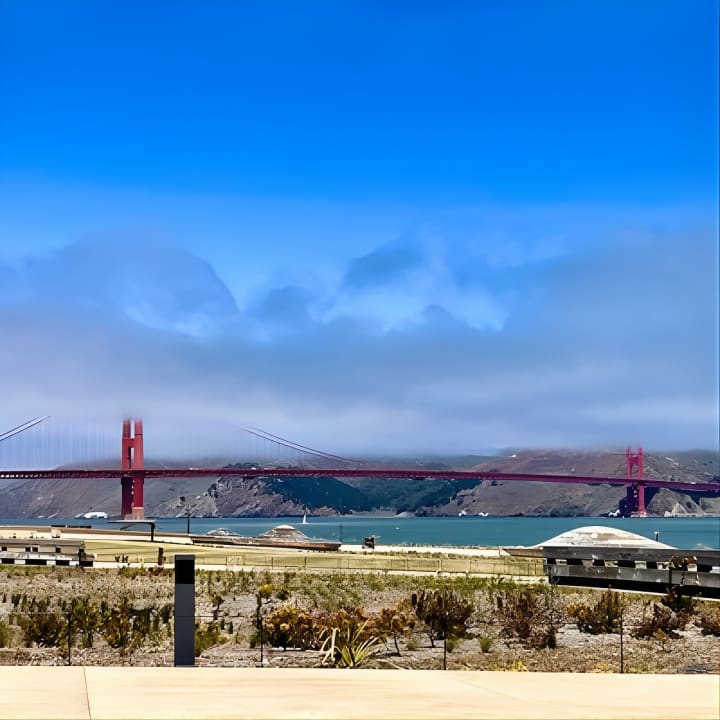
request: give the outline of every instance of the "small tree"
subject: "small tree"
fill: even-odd
[[[554,592],[530,587],[525,587],[498,593],[496,599],[502,635],[519,640],[525,647],[542,648],[556,648],[557,625],[554,608]]]
[[[399,636],[403,636],[414,627],[414,620],[404,611],[399,607],[394,608],[382,608],[374,620],[375,627],[379,636],[385,638],[392,636],[396,653],[399,657],[400,651],[398,641]]]
[[[464,599],[454,592],[445,590],[428,591],[424,590],[418,595],[414,593],[411,597],[411,605],[417,618],[424,624],[425,630],[431,642],[431,647],[435,646],[435,639],[459,638],[465,636],[467,632],[467,626],[474,609],[472,602]]]
[[[595,635],[600,634],[619,632],[622,614],[622,601],[620,594],[608,589],[601,596],[597,603],[592,606],[578,603],[571,605],[568,609],[568,614],[576,620],[578,628],[581,632]]]

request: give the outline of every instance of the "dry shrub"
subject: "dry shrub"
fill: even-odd
[[[720,636],[720,605],[714,605],[702,612],[697,621],[703,635]]]
[[[622,613],[622,602],[620,594],[608,589],[601,596],[595,605],[589,606],[581,603],[573,604],[568,607],[568,614],[576,621],[578,628],[581,632],[594,635],[619,632]]]
[[[670,608],[660,603],[653,603],[652,608],[652,615],[644,618],[632,634],[635,638],[649,638],[658,637],[675,639],[679,637],[677,630],[681,629],[685,626],[681,617]]]
[[[222,635],[217,622],[212,621],[204,625],[196,624],[194,632],[194,652],[196,657],[199,657],[203,652],[211,647],[227,642],[227,641]]]
[[[285,650],[289,647],[302,650],[313,649],[318,649],[320,645],[319,637],[320,629],[315,619],[312,615],[294,606],[284,605],[271,612],[264,620],[264,628],[265,638],[272,647],[281,647]]]
[[[433,647],[436,639],[459,638],[466,636],[469,621],[475,607],[472,602],[451,591],[429,591],[423,590],[419,595],[413,594],[411,600],[411,604],[418,620],[424,623],[425,630]]]
[[[413,629],[414,625],[414,619],[408,614],[401,605],[394,608],[382,608],[374,619],[374,627],[377,635],[385,639],[392,636],[396,654],[400,656],[400,651],[398,642],[398,638],[404,635]]]
[[[543,588],[524,587],[498,593],[497,598],[498,616],[501,627],[501,633],[504,637],[518,640],[524,646],[530,648],[556,648],[557,623],[554,605],[554,593]]]

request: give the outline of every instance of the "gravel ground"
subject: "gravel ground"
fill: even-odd
[[[574,603],[592,604],[598,600],[600,591],[569,589],[556,590],[555,605],[559,627],[555,649],[529,649],[502,637],[496,607],[498,585],[474,579],[371,575],[345,572],[316,574],[303,572],[272,573],[229,573],[218,571],[197,573],[196,612],[202,626],[217,617],[222,642],[205,650],[197,660],[197,665],[251,667],[260,665],[260,647],[251,647],[258,587],[271,582],[274,592],[264,608],[265,613],[287,603],[311,611],[331,611],[343,606],[361,607],[370,615],[385,607],[394,607],[422,589],[445,586],[473,600],[475,608],[467,637],[455,643],[445,660],[448,669],[466,669],[593,672],[618,672],[620,667],[620,634],[590,635],[580,632],[567,614],[567,607]],[[134,569],[81,571],[74,569],[13,567],[0,570],[0,623],[0,665],[56,665],[68,663],[66,650],[55,647],[23,647],[22,632],[17,623],[23,607],[28,615],[41,599],[49,601],[51,611],[77,597],[86,597],[98,603],[104,598],[111,607],[126,596],[134,607],[157,606],[172,602],[174,589],[172,573],[155,574]],[[701,634],[696,615],[676,639],[636,639],[629,634],[660,597],[626,593],[624,649],[625,671],[647,673],[720,673],[720,643],[717,637]],[[154,640],[123,656],[96,633],[92,649],[72,648],[72,664],[172,666],[172,626],[162,625]],[[442,640],[433,648],[417,622],[414,632],[399,640],[400,654],[396,653],[392,640],[370,661],[369,667],[443,668]],[[322,661],[319,651],[264,648],[263,665],[271,667],[319,667]],[[488,653],[482,651],[480,638],[492,638]],[[711,606],[701,603],[699,612]]]

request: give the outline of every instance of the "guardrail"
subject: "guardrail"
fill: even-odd
[[[550,582],[554,584],[636,590],[665,594],[669,586],[678,589],[684,594],[720,599],[720,551],[634,548],[565,547],[544,547],[543,552],[543,568]]]

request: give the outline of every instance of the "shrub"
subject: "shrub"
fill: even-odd
[[[665,605],[657,603],[653,603],[652,610],[652,615],[643,619],[632,634],[636,638],[671,638],[677,639],[679,636],[676,630],[681,629],[681,620],[675,612]]]
[[[48,610],[45,608],[20,617],[20,626],[23,632],[23,642],[26,647],[31,647],[35,645],[49,647],[58,647],[66,637],[67,624],[63,616],[58,612]]]
[[[697,621],[703,635],[720,636],[720,605],[715,605],[702,613]]]
[[[519,640],[525,646],[531,648],[555,648],[557,628],[554,609],[554,593],[531,587],[517,587],[519,588],[498,593],[497,598],[498,615],[503,636]]]
[[[313,616],[293,606],[286,605],[278,608],[269,614],[264,620],[264,626],[265,640],[273,647],[281,647],[285,650],[289,647],[305,650],[319,648],[319,630]]]
[[[195,656],[199,657],[203,652],[211,647],[221,644],[225,642],[218,625],[216,621],[210,621],[207,625],[203,626],[196,623],[194,635],[194,648]]]
[[[121,657],[130,654],[136,649],[140,647],[148,640],[157,641],[163,635],[160,628],[161,614],[157,607],[151,606],[135,608],[127,596],[122,596],[117,606],[111,607],[103,600],[97,612],[97,622],[102,636],[111,648],[120,650]]]
[[[137,642],[133,635],[132,608],[127,598],[122,598],[118,606],[111,608],[106,608],[103,614],[101,634],[109,646],[120,651],[121,656],[124,656],[127,651],[132,651],[133,647]]]
[[[174,605],[170,603],[166,603],[161,606],[158,611],[160,619],[164,624],[168,624],[173,614],[174,610]]]
[[[684,629],[687,624],[695,613],[696,609],[696,601],[691,596],[683,594],[680,588],[670,586],[660,602],[674,612],[678,619],[678,629]]]
[[[396,654],[400,656],[400,651],[398,643],[398,637],[404,635],[414,627],[414,620],[405,612],[399,607],[395,608],[382,608],[374,619],[374,627],[379,636],[385,638],[392,637],[394,643]]]
[[[620,594],[608,589],[601,596],[597,603],[591,606],[580,603],[571,605],[568,609],[569,615],[575,619],[578,627],[581,632],[594,635],[619,632],[622,613],[622,602]]]
[[[379,634],[372,620],[361,607],[346,607],[335,611],[317,614],[315,618],[320,633],[324,636],[335,627],[344,635],[351,635],[362,641]]]
[[[432,648],[436,639],[457,638],[466,636],[468,623],[474,609],[473,603],[464,599],[454,592],[445,590],[428,591],[424,590],[418,595],[413,593],[411,603],[417,619],[424,623],[425,630],[430,640]]]
[[[79,634],[80,640],[80,646],[84,648],[91,648],[93,644],[95,632],[101,627],[101,615],[98,609],[90,599],[86,598],[73,598],[68,615],[69,623],[68,631],[73,641]]]
[[[486,654],[491,652],[492,647],[494,640],[491,636],[481,636],[480,639],[480,646],[482,653]]]
[[[330,662],[337,667],[358,668],[368,663],[381,649],[382,639],[375,636],[368,636],[367,621],[358,627],[348,626],[342,629],[335,627],[324,632],[324,640],[321,650],[323,654],[322,665]]]
[[[6,648],[10,646],[10,629],[7,623],[0,621],[0,648]]]

